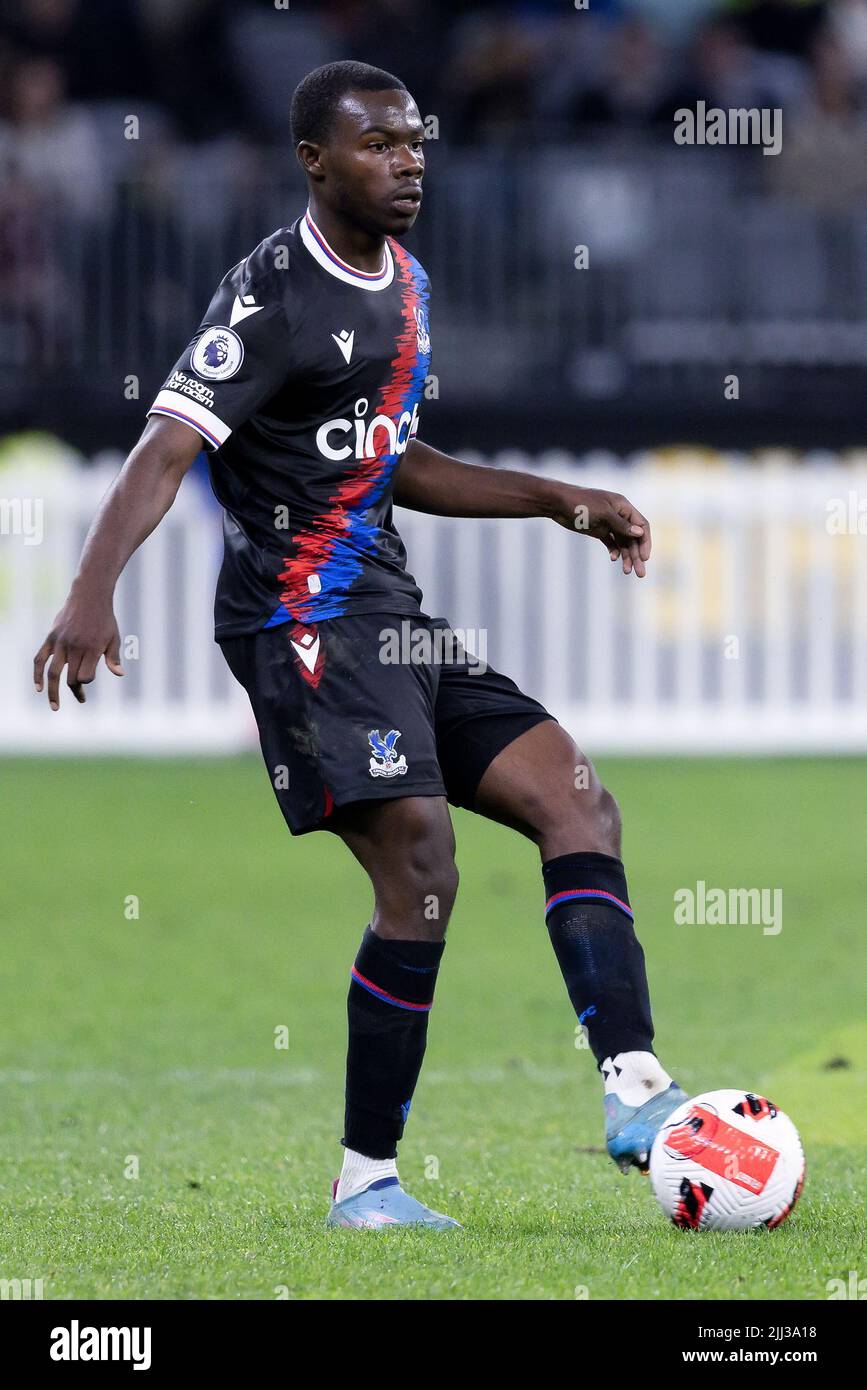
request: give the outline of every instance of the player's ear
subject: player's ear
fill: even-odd
[[[313,178],[321,180],[324,176],[324,172],[321,166],[321,146],[310,141],[300,141],[296,148],[296,156],[304,172]]]

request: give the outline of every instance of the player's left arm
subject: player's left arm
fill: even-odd
[[[434,515],[515,518],[538,516],[548,517],[567,529],[597,538],[607,547],[612,560],[621,559],[624,573],[644,577],[652,545],[650,525],[645,517],[620,493],[582,487],[522,472],[464,463],[414,439],[400,462],[394,492],[395,504]]]

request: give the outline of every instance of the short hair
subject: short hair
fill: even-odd
[[[327,140],[338,103],[346,93],[357,90],[366,91],[407,90],[404,83],[398,78],[382,69],[360,62],[346,60],[329,63],[312,71],[298,84],[291,101],[290,121],[293,146],[303,140],[321,144]]]

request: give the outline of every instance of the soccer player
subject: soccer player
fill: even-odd
[[[627,575],[643,576],[652,546],[649,523],[623,496],[514,472],[463,464],[418,439],[419,406],[431,359],[427,273],[399,240],[415,224],[422,203],[424,127],[416,106],[400,79],[363,63],[337,62],[311,72],[293,93],[292,137],[308,183],[309,207],[226,274],[201,323],[150,408],[150,419],[91,526],[69,596],[34,661],[35,687],[58,709],[60,674],[80,703],[103,655],[111,672],[122,675],[113,593],[126,561],[163,518],[204,440],[214,490],[224,510],[225,553],[215,600],[216,638],[232,671],[249,694],[269,775],[291,833],[327,830],[341,838],[371,879],[376,905],[350,973],[343,1168],[335,1185],[328,1223],[355,1228],[412,1224],[441,1230],[458,1224],[414,1199],[401,1187],[395,1160],[425,1052],[428,1021],[457,883],[449,802],[510,826],[539,846],[547,926],[569,995],[603,1076],[607,1150],[620,1167],[646,1169],[654,1134],[684,1095],[656,1058],[643,951],[636,937],[620,849],[619,809],[569,735],[540,704],[452,643],[447,622],[425,616],[392,515],[393,503],[422,512],[463,517],[546,517],[576,534],[598,538]]]

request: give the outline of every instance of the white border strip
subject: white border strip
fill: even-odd
[[[363,278],[360,273],[341,268],[345,263],[338,264],[331,260],[317,240],[307,224],[306,218],[302,218],[300,224],[300,235],[305,246],[316,261],[330,274],[344,282],[368,291],[376,292],[386,289],[394,280],[394,263],[388,241],[385,242],[385,269],[381,278],[373,281]],[[332,255],[336,257],[336,253],[332,251]]]
[[[173,390],[163,389],[158,394],[153,404],[147,413],[149,417],[154,414],[161,414],[178,419],[196,429],[203,437],[206,443],[216,449],[226,442],[232,432],[231,428],[222,421],[212,412],[186,396]]]

